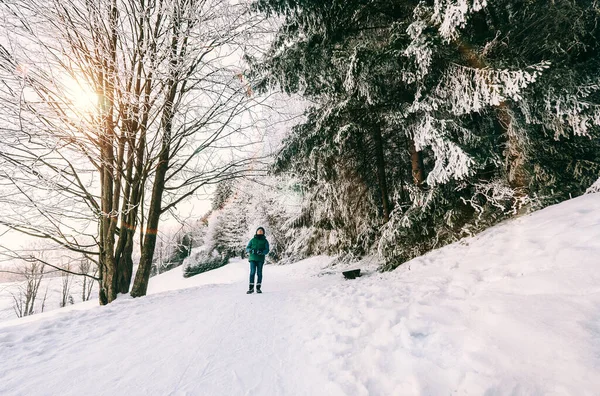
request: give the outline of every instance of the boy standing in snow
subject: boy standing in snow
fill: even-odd
[[[265,236],[265,231],[263,227],[259,227],[256,232],[255,236],[251,239],[246,248],[246,252],[249,252],[250,272],[250,277],[248,294],[254,293],[254,281],[256,272],[258,276],[256,287],[257,293],[261,293],[262,271],[266,254],[269,254],[269,244]]]

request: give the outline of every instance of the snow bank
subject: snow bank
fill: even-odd
[[[411,261],[391,274],[380,274],[331,288],[325,293],[321,290],[312,290],[310,298],[322,314],[315,326],[322,331],[309,343],[319,366],[325,369],[328,377],[336,379],[345,395],[441,395],[445,394],[480,395],[598,395],[600,389],[600,195],[579,198],[493,228],[474,238],[452,245]]]

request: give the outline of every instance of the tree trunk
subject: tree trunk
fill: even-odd
[[[140,297],[146,295],[155,249],[159,222],[162,211],[162,197],[165,185],[166,175],[169,168],[170,151],[175,101],[179,87],[179,78],[178,74],[179,62],[186,49],[188,37],[183,37],[182,43],[178,42],[182,37],[180,23],[174,23],[172,29],[173,37],[171,41],[170,62],[172,73],[167,83],[168,95],[162,114],[161,125],[163,132],[161,149],[155,174],[147,221],[147,226],[141,250],[141,256],[134,283],[131,293],[131,297]],[[176,16],[173,21],[181,21]]]
[[[517,135],[516,135],[512,126],[512,119],[509,104],[501,102],[496,109],[497,124],[499,125],[500,133],[506,138],[505,161],[505,171],[509,185],[517,192],[517,196],[525,196],[528,183],[528,175],[525,169],[525,157],[524,152]],[[472,49],[467,43],[459,41],[458,50],[466,59],[469,66],[474,68],[483,69],[487,67],[486,63],[477,52]]]
[[[424,185],[425,179],[425,173],[423,161],[422,152],[417,150],[413,139],[409,137],[409,151],[411,155],[412,178],[415,185],[420,187]]]
[[[163,132],[162,145],[156,170],[151,198],[146,230],[141,248],[141,256],[131,293],[132,298],[146,295],[150,275],[157,237],[159,220],[161,213],[162,199],[167,171],[169,167],[170,145],[172,127],[173,109],[173,105],[176,94],[177,83],[171,80],[171,87],[168,101],[165,106],[163,114]],[[132,253],[133,249],[133,242],[130,246]]]
[[[146,83],[143,88],[141,83],[144,72],[144,65],[146,38],[144,29],[140,29],[138,40],[140,53],[136,52],[134,56],[140,56],[135,74],[131,76],[128,82],[127,91],[133,87],[135,97],[141,97],[143,105],[141,107],[135,102],[131,108],[125,109],[129,113],[127,127],[129,139],[127,140],[129,149],[126,169],[127,173],[126,184],[123,200],[122,211],[121,231],[117,253],[117,287],[120,293],[128,293],[131,285],[133,270],[133,253],[135,232],[137,227],[138,208],[142,204],[140,191],[144,177],[143,172],[146,142],[146,131],[149,115],[147,110],[150,106],[149,100],[151,85]],[[150,71],[147,78],[151,80],[154,72]],[[147,21],[143,17],[140,21],[140,25]],[[141,4],[142,10],[146,6],[143,0]]]
[[[119,293],[128,293],[130,288],[133,266],[131,254],[133,250],[129,251],[128,246],[133,244],[133,239],[135,231],[137,213],[136,208],[139,203],[136,199],[134,188],[136,181],[132,180],[133,175],[135,146],[135,123],[130,123],[130,130],[128,134],[132,136],[128,141],[129,148],[126,166],[126,177],[121,210],[121,220],[118,245],[115,254],[116,265],[117,289]]]
[[[119,238],[119,245],[117,249],[117,254],[115,255],[116,267],[116,286],[118,293],[128,293],[131,283],[133,263],[131,257],[128,257],[127,246],[133,238],[133,233],[128,229],[126,224],[121,228]]]
[[[115,300],[117,296],[115,269],[115,264],[113,254],[103,254],[100,260],[100,265],[102,269],[99,284],[99,299],[101,305],[105,305]]]
[[[161,212],[162,197],[166,175],[168,169],[169,153],[169,144],[170,136],[163,137],[163,147],[156,171],[147,223],[147,226],[142,247],[142,252],[133,287],[131,291],[131,297],[138,297],[146,295],[157,238],[159,220]]]
[[[130,239],[133,238],[133,232],[131,229],[135,225],[130,223],[130,213],[132,202],[131,192],[132,186],[133,162],[133,150],[130,146],[126,168],[127,172],[126,176],[125,187],[121,209],[121,220],[119,234],[119,238],[115,255],[117,269],[117,288],[119,293],[128,293],[131,280],[131,271],[128,271],[128,266],[125,247]]]
[[[114,207],[115,197],[114,192],[115,182],[115,158],[113,148],[115,139],[114,110],[114,85],[112,80],[115,76],[116,49],[117,43],[117,18],[118,14],[116,0],[113,1],[109,14],[111,30],[110,49],[110,58],[103,60],[103,69],[100,73],[102,92],[101,98],[102,102],[101,110],[103,119],[102,128],[101,150],[102,176],[101,180],[100,249],[100,255],[101,277],[99,298],[102,306],[115,300],[117,296],[116,280],[115,243],[116,224],[119,218],[114,211],[118,208]],[[117,181],[118,189],[121,184]]]
[[[110,137],[107,132],[107,142],[103,144],[102,156],[103,162],[101,198],[102,210],[100,221],[100,226],[101,240],[99,245],[100,251],[101,280],[100,285],[100,304],[104,305],[113,301],[117,296],[116,285],[114,251],[115,236],[112,230],[112,218],[113,214],[112,207],[113,179],[112,165],[114,161]]]
[[[384,223],[388,222],[390,217],[391,207],[386,177],[385,161],[384,154],[382,136],[380,126],[373,127],[373,135],[375,146],[375,150],[377,174],[378,181],[382,202],[384,219]]]
[[[497,108],[497,122],[501,130],[502,135],[505,136],[506,145],[505,152],[505,167],[507,179],[510,187],[516,191],[518,196],[525,194],[528,182],[528,176],[524,166],[526,161],[523,148],[521,147],[521,143],[512,126],[512,117],[507,105],[503,103]]]

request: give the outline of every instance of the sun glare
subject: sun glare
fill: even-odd
[[[85,81],[69,76],[65,78],[64,84],[67,100],[72,106],[72,111],[79,114],[91,114],[97,112],[98,102],[98,95]]]

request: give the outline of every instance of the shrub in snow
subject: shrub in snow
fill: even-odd
[[[210,252],[202,251],[195,254],[184,261],[183,276],[186,278],[224,266],[229,262],[229,256],[223,256],[214,250]]]
[[[172,269],[181,265],[185,259],[189,256],[193,248],[197,247],[202,245],[207,226],[201,221],[194,224],[185,225],[175,232],[171,231],[167,231],[159,233],[153,263],[151,270],[151,277]]]

